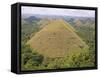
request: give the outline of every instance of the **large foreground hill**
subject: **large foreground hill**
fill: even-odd
[[[35,50],[40,54],[46,57],[54,58],[59,57],[63,57],[71,53],[76,52],[83,52],[88,49],[88,47],[82,39],[77,35],[75,31],[76,31],[70,24],[66,22],[62,19],[55,19],[57,20],[53,20],[51,21],[47,24],[38,32],[27,42],[28,46],[29,44],[31,48]]]

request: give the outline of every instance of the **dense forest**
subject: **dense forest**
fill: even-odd
[[[21,40],[21,58],[22,56],[21,61],[21,70],[34,70],[51,69],[60,69],[65,68],[63,69],[71,68],[88,67],[94,67],[95,65],[95,22],[94,18],[77,18],[73,17],[69,18],[65,17],[63,19],[67,22],[75,29],[75,33],[87,44],[89,48],[84,50],[83,52],[78,52],[76,51],[78,50],[74,50],[77,52],[74,52],[70,53],[70,55],[65,55],[67,56],[61,57],[51,58],[40,54],[39,52],[38,54],[38,51],[30,47],[31,46],[27,44],[28,39],[29,40],[38,32],[44,27],[44,25],[49,23],[48,20],[42,18],[38,18],[34,16],[28,18],[22,19],[22,23]],[[80,46],[81,48],[83,47],[81,46]]]

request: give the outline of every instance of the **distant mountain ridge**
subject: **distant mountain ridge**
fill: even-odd
[[[47,17],[52,18],[65,18],[63,17],[72,18],[95,18],[93,17],[87,17],[77,16],[73,16],[61,15],[47,15],[35,14],[24,14],[23,13],[22,18],[27,18],[33,16],[37,17],[38,18],[49,18]]]

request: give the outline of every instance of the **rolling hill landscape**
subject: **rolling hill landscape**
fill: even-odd
[[[32,15],[33,16],[29,15],[30,16],[23,17],[22,20],[21,40],[21,54],[22,58],[21,63],[21,70],[32,70],[51,69],[57,69],[68,68],[87,67],[93,67],[95,64],[95,57],[94,53],[95,49],[95,19],[92,17],[78,17],[56,16],[52,16]]]

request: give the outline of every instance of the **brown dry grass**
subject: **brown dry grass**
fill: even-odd
[[[31,38],[31,39],[26,43],[30,45],[30,47],[36,50],[37,50],[37,52],[47,57],[55,58],[56,57],[63,57],[70,53],[79,51],[85,51],[83,50],[88,48],[88,47],[82,40],[75,32],[75,29],[74,28],[70,26],[71,25],[65,22],[66,21],[59,19],[61,20],[53,20],[48,23],[50,24],[48,24],[42,29],[40,31],[36,33],[36,35]]]

